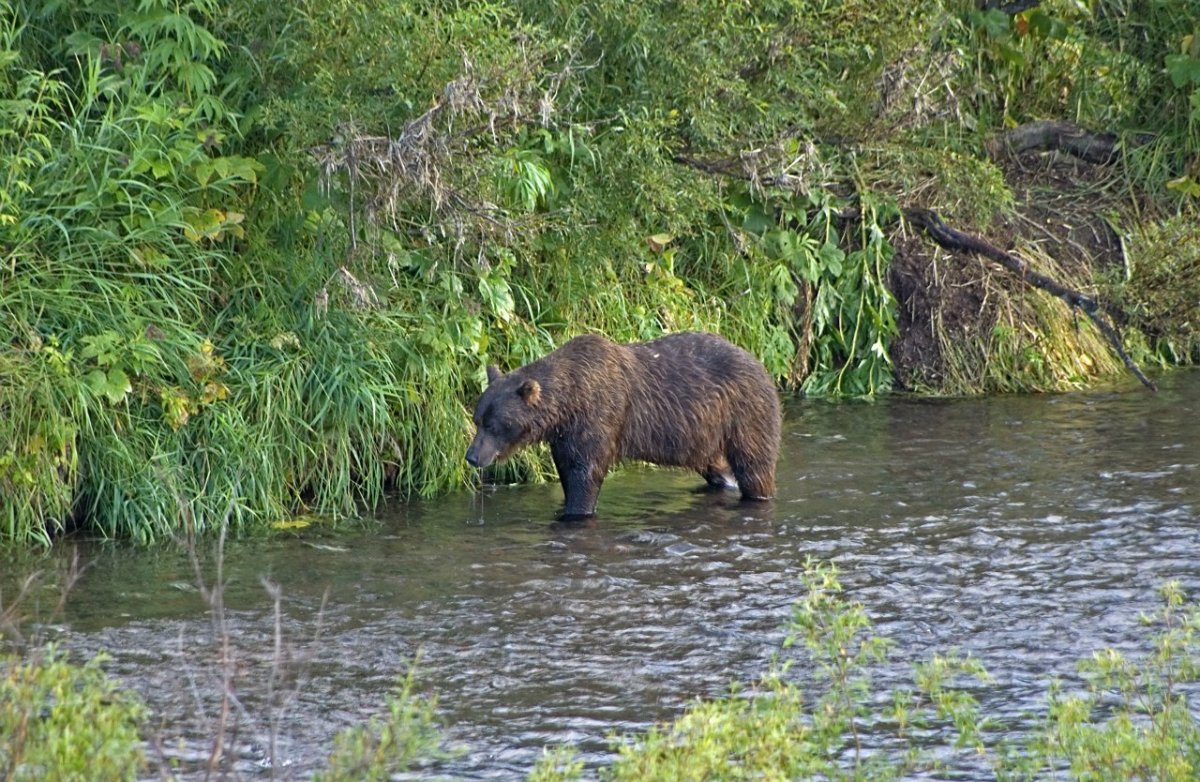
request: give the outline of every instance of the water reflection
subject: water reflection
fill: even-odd
[[[1049,676],[1072,674],[1075,660],[1102,645],[1129,647],[1139,635],[1137,615],[1155,607],[1155,587],[1170,577],[1199,593],[1200,375],[1183,372],[1167,378],[1157,396],[1137,391],[955,401],[891,400],[869,404],[798,403],[790,408],[775,503],[741,504],[735,494],[696,494],[696,477],[677,472],[630,468],[606,482],[596,524],[566,526],[547,523],[562,500],[557,486],[501,487],[426,503],[396,504],[355,534],[233,543],[226,554],[227,593],[244,724],[239,740],[243,772],[262,770],[275,712],[278,753],[297,775],[321,761],[333,731],[378,712],[387,689],[419,651],[423,686],[440,694],[441,713],[466,752],[438,770],[457,779],[519,779],[548,744],[575,744],[592,763],[606,758],[608,733],[634,731],[677,714],[689,700],[723,693],[730,682],[760,675],[777,648],[806,557],[834,560],[843,570],[848,594],[866,605],[881,632],[896,640],[901,662],[956,647],[983,659],[994,679],[982,693],[990,709],[1019,722],[1037,706]],[[59,632],[70,649],[112,652],[111,669],[145,694],[158,714],[169,755],[200,766],[219,688],[209,624],[186,557],[174,550],[141,551],[112,547],[84,547],[91,564],[72,597]],[[275,646],[273,609],[262,578],[282,588],[284,654],[300,685],[290,701],[290,680],[268,690]],[[27,565],[9,566],[5,586]]]

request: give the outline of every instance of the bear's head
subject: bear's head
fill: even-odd
[[[544,416],[540,408],[542,388],[537,378],[529,377],[520,369],[505,376],[496,366],[489,366],[487,370],[489,384],[476,406],[474,417],[477,432],[466,454],[467,462],[477,468],[483,468],[506,458],[519,448],[537,441],[542,436]]]

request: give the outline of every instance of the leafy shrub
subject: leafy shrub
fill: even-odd
[[[606,780],[787,779],[889,780],[925,774],[993,773],[1002,780],[1061,778],[1080,780],[1189,780],[1200,766],[1200,723],[1191,707],[1187,685],[1200,680],[1200,608],[1187,604],[1177,582],[1163,586],[1163,607],[1145,622],[1156,629],[1141,660],[1108,648],[1080,663],[1085,689],[1070,693],[1057,683],[1050,685],[1046,711],[1023,735],[987,717],[967,685],[988,679],[980,660],[940,654],[914,667],[912,686],[882,690],[872,674],[886,664],[891,643],[875,635],[863,606],[843,599],[835,567],[809,561],[804,577],[808,593],[795,604],[784,647],[803,646],[808,660],[777,659],[762,679],[748,688],[735,687],[729,696],[693,704],[675,721],[616,743],[617,758],[598,775]],[[546,755],[529,777],[540,782],[581,779],[583,768],[563,750]]]
[[[138,731],[144,712],[139,700],[104,674],[100,666],[102,658],[94,658],[81,666],[71,663],[51,645],[22,660],[12,656],[0,656],[0,772],[5,780],[108,781],[136,779],[143,762]]]
[[[360,780],[385,781],[439,755],[442,736],[436,720],[434,703],[420,698],[414,691],[414,678],[411,670],[397,685],[386,701],[387,714],[383,717],[373,718],[364,724],[345,729],[336,736],[326,769],[314,776],[315,782],[356,782]]]

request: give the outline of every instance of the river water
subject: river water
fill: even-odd
[[[698,476],[631,466],[607,480],[595,524],[565,527],[548,522],[562,499],[557,485],[497,487],[427,502],[393,503],[374,522],[334,534],[306,530],[294,538],[230,542],[223,558],[230,666],[223,668],[189,557],[173,547],[150,551],[82,542],[78,549],[87,566],[59,619],[42,631],[81,656],[106,649],[108,670],[142,693],[153,709],[163,757],[197,777],[211,749],[222,677],[229,670],[238,699],[235,771],[267,779],[272,744],[277,778],[303,777],[320,764],[336,731],[380,712],[385,694],[418,653],[418,687],[433,694],[457,754],[424,773],[459,779],[521,779],[548,745],[573,745],[592,766],[610,757],[609,734],[635,732],[679,714],[688,702],[762,675],[780,645],[806,557],[836,562],[848,597],[865,604],[878,632],[894,640],[899,669],[939,651],[957,649],[982,659],[993,679],[979,691],[987,711],[1021,725],[1039,706],[1051,678],[1072,675],[1075,662],[1101,646],[1142,649],[1145,633],[1137,618],[1158,606],[1156,587],[1172,578],[1200,597],[1200,372],[1166,376],[1157,395],[1128,384],[1106,392],[943,401],[892,399],[869,403],[797,402],[789,405],[775,502],[743,505],[734,494],[694,494]],[[49,561],[9,560],[0,582],[7,595],[27,569],[59,570],[71,546],[62,545]],[[212,541],[198,552],[205,581],[215,577]],[[279,638],[268,584],[279,592]]]

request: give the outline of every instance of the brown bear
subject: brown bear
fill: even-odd
[[[547,441],[565,494],[564,520],[593,516],[599,491],[611,464],[622,458],[696,469],[711,487],[738,486],[744,499],[771,499],[775,488],[775,468],[781,433],[781,408],[777,393],[763,365],[749,353],[714,334],[685,331],[648,342],[620,345],[598,335],[579,336],[542,358],[507,374],[488,366],[489,384],[473,412],[477,432],[465,458],[478,469],[504,459],[522,446]]]

